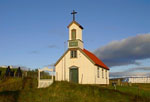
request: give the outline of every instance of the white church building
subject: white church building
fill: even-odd
[[[73,21],[68,25],[69,33],[68,48],[66,52],[61,56],[55,64],[55,73],[56,71],[55,80],[58,81],[66,81],[73,82],[81,84],[109,84],[109,68],[98,58],[92,53],[84,48],[84,46],[82,38],[82,32],[83,28],[80,24],[75,21],[75,14],[78,13],[74,11],[70,14],[73,14]]]

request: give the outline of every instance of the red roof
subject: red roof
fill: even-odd
[[[83,51],[95,64],[104,68],[108,70],[110,69],[98,58],[92,53],[85,49],[83,49]]]

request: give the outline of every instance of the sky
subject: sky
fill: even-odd
[[[110,68],[110,76],[117,77],[117,76],[138,75],[150,75],[150,35],[150,1],[148,0],[0,0],[0,66],[5,65],[23,66],[31,69],[42,68],[54,64],[62,55],[67,48],[66,43],[68,39],[68,26],[72,20],[72,16],[70,13],[74,10],[78,12],[76,16],[76,21],[84,27],[83,34],[84,48],[85,48],[94,53]]]

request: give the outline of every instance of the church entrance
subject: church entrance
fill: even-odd
[[[70,72],[70,82],[78,83],[78,68],[76,67],[71,67],[70,70],[69,74]]]

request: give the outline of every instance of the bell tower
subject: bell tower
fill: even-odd
[[[68,48],[79,48],[83,49],[82,33],[83,28],[80,24],[75,21],[75,14],[78,13],[73,10],[73,12],[71,13],[73,16],[73,21],[68,25],[69,33]]]

